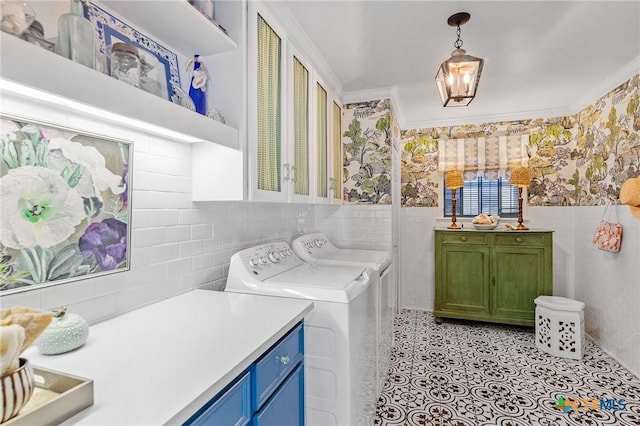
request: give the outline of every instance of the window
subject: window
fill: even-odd
[[[456,215],[459,217],[473,217],[481,213],[492,215],[496,214],[502,217],[517,217],[518,213],[518,187],[510,185],[505,179],[501,178],[497,180],[487,180],[479,176],[476,180],[470,181],[465,180],[464,186],[458,190],[456,197]],[[447,217],[451,216],[452,201],[452,191],[446,188],[444,198],[444,216]],[[443,181],[445,189],[447,183]]]

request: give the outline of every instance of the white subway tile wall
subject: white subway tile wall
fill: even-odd
[[[392,244],[392,229],[391,225],[392,217],[391,205],[316,205],[315,210],[315,226],[318,231],[324,232],[331,241],[339,247],[348,248],[356,248],[378,250],[391,250]]]
[[[575,212],[574,230],[575,238],[574,254],[575,262],[575,299],[585,302],[585,316],[586,332],[596,340],[606,350],[633,372],[640,377],[640,220],[633,218],[626,206],[618,206],[619,220],[623,227],[623,238],[620,253],[612,253],[596,249],[591,243],[594,232],[603,214],[604,206],[573,208]]]

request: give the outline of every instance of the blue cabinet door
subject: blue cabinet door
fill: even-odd
[[[253,426],[304,426],[304,371],[303,364],[300,363],[278,390],[273,394],[271,398],[259,412],[254,417]]]
[[[213,399],[213,403],[200,414],[185,423],[191,426],[242,426],[250,424],[251,418],[251,406],[250,402],[251,394],[250,390],[251,386],[250,373],[246,372],[237,382],[221,395]]]
[[[302,324],[299,324],[268,351],[257,362],[252,365],[251,369],[253,384],[252,407],[254,412],[259,410],[295,367],[299,362],[303,361],[304,353],[304,337]]]

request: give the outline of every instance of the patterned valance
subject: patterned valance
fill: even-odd
[[[479,175],[492,181],[500,177],[505,177],[505,170],[521,166],[528,166],[527,146],[529,141],[529,134],[509,136],[492,136],[486,137],[439,140],[438,147],[439,151],[438,170],[444,172],[451,170],[462,170],[465,180],[473,180]]]

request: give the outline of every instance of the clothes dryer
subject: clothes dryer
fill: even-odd
[[[306,425],[317,426],[370,424],[375,413],[376,381],[369,379],[369,372],[376,369],[376,341],[370,337],[375,335],[375,310],[377,295],[372,281],[373,271],[363,266],[327,265],[313,265],[300,260],[286,242],[277,242],[242,250],[232,256],[225,291],[280,297],[308,299],[314,301],[314,309],[304,318],[304,339],[305,349],[304,368]]]
[[[383,385],[387,379],[390,366],[390,355],[393,342],[393,320],[397,313],[397,288],[392,261],[392,256],[390,252],[376,250],[350,249],[338,248],[329,240],[324,233],[318,232],[304,235],[294,239],[291,245],[295,253],[306,262],[316,265],[345,265],[367,267],[374,271],[379,304],[376,308],[377,370],[377,394],[381,393]]]

